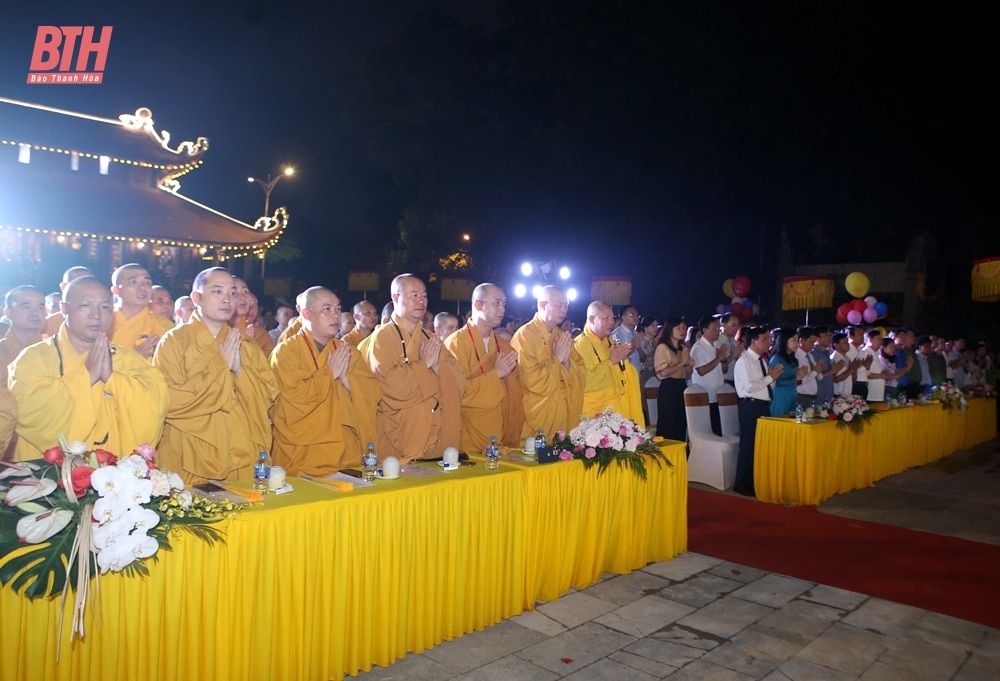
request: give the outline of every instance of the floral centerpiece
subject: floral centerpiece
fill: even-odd
[[[958,409],[960,411],[964,411],[967,405],[964,393],[952,383],[945,383],[931,388],[931,399],[939,401],[942,405],[943,409],[948,410]]]
[[[863,430],[865,425],[874,418],[876,413],[862,397],[855,395],[837,396],[827,405],[820,408],[819,417],[836,421],[838,428],[849,428],[856,434],[860,434]]]
[[[966,386],[966,389],[971,396],[976,397],[995,397],[997,393],[994,387],[985,382],[977,382]]]
[[[149,570],[142,560],[154,558],[159,549],[170,549],[170,533],[183,529],[210,543],[223,540],[221,532],[209,524],[230,516],[247,504],[214,501],[186,490],[179,475],[157,468],[153,446],[141,445],[131,454],[122,458],[101,449],[90,450],[84,442],[68,443],[60,436],[60,446],[45,451],[43,461],[0,464],[0,583],[30,598],[65,596],[71,582],[77,592],[73,632],[83,635],[83,618],[91,574],[111,572],[147,575]]]
[[[651,437],[632,420],[608,409],[592,418],[581,417],[581,422],[567,434],[562,430],[557,431],[552,443],[561,460],[580,459],[586,468],[598,465],[598,477],[614,461],[620,466],[630,468],[641,480],[647,480],[646,461],[647,457],[660,465],[665,463],[669,468],[674,466],[660,449],[661,437]]]

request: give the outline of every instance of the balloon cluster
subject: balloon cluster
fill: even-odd
[[[866,295],[870,288],[870,282],[867,276],[860,272],[851,272],[845,279],[845,289],[854,299],[839,306],[836,312],[836,323],[857,325],[863,322],[870,324],[885,317],[888,312],[888,305],[871,295]]]
[[[722,290],[725,296],[731,299],[729,304],[719,304],[716,309],[717,313],[721,314],[730,312],[737,316],[742,323],[748,321],[760,311],[750,298],[746,297],[751,288],[751,282],[748,277],[741,275],[736,277],[727,279],[723,282]]]

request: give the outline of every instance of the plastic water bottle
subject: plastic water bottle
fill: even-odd
[[[378,459],[375,449],[374,443],[369,442],[365,451],[362,462],[363,466],[363,480],[372,481],[375,479]]]
[[[803,423],[804,413],[801,405],[797,405],[795,412],[795,419],[796,423]]]
[[[269,484],[271,464],[269,453],[265,451],[260,451],[258,459],[254,466],[253,490],[264,495],[268,494]]]
[[[497,471],[499,467],[500,449],[496,436],[491,436],[490,441],[486,449],[486,471]]]
[[[540,450],[544,448],[546,444],[545,434],[543,429],[538,429],[535,438],[535,447],[536,453]]]

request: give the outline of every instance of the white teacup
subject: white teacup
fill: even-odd
[[[271,466],[268,484],[269,490],[274,491],[285,487],[287,480],[287,474],[285,469],[280,466]]]
[[[459,453],[457,449],[453,447],[447,447],[444,451],[442,457],[443,463],[450,467],[458,464],[459,460]]]
[[[382,477],[386,479],[393,479],[399,477],[400,473],[400,462],[396,457],[388,456],[382,461]]]
[[[524,448],[524,453],[534,454],[536,446],[535,443],[535,436],[530,436],[525,439]]]

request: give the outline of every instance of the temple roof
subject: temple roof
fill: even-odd
[[[281,208],[269,219],[259,219],[256,225],[247,224],[182,195],[177,179],[198,167],[208,146],[208,139],[172,143],[168,134],[156,131],[149,109],[140,109],[120,121],[48,108],[0,97],[0,229],[61,236],[113,240],[141,241],[172,246],[218,249],[223,257],[236,257],[274,245],[287,223],[287,213]]]

